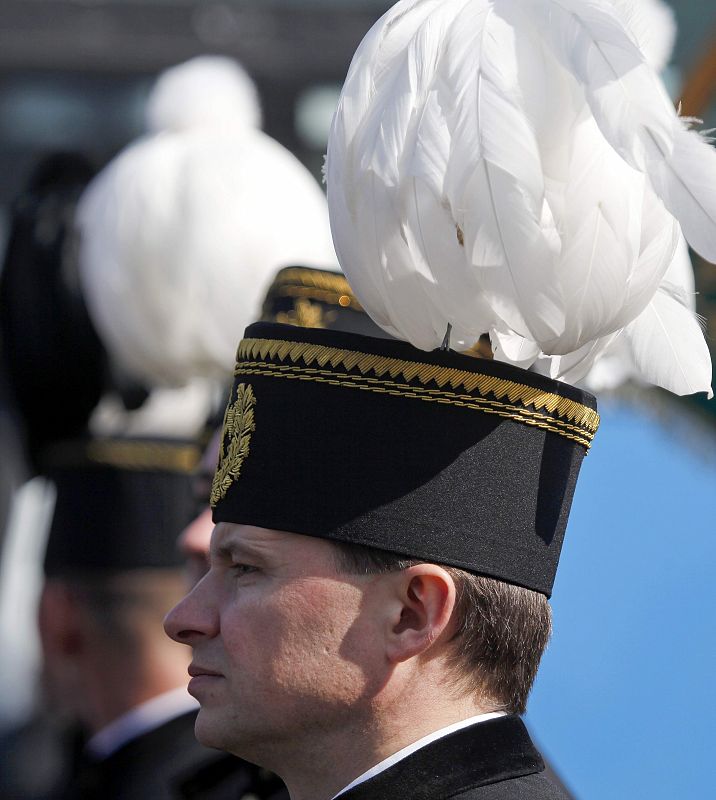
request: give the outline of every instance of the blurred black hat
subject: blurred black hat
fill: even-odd
[[[327,329],[350,332],[381,338],[390,338],[365,312],[352,290],[345,276],[341,272],[302,266],[291,266],[279,270],[267,292],[262,308],[261,321],[282,323],[301,327]]]
[[[118,438],[101,438],[56,444],[43,455],[44,473],[56,484],[57,496],[45,559],[45,574],[50,577],[178,566],[181,562],[176,545],[177,537],[194,516],[195,504],[191,489],[192,474],[200,458],[201,448],[197,443],[188,441]]]

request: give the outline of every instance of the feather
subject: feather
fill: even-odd
[[[398,159],[413,110],[412,99],[416,92],[416,75],[410,68],[416,57],[408,52],[408,44],[425,17],[439,5],[435,0],[418,0],[396,6],[385,14],[367,34],[353,58],[334,120],[326,161],[326,184],[332,219],[331,226],[336,252],[354,291],[364,307],[371,309],[372,318],[390,334],[426,344],[435,333],[431,324],[427,330],[413,322],[417,316],[430,321],[434,316],[425,300],[423,282],[426,276],[418,276],[411,268],[412,261],[400,233],[397,188],[399,169]],[[393,270],[387,270],[388,254]],[[447,322],[440,321],[443,332]],[[360,237],[353,235],[360,228]]]
[[[354,55],[329,137],[326,176],[331,225],[338,258],[364,308],[386,331],[427,351],[441,345],[447,325],[452,325],[452,345],[463,350],[489,331],[497,358],[525,367],[552,359],[551,374],[574,381],[621,345],[620,331],[646,312],[670,267],[682,225],[685,236],[700,252],[716,251],[715,153],[680,120],[642,49],[645,35],[636,0],[543,0],[407,0],[396,4],[375,24]]]
[[[559,284],[555,278],[555,255],[541,227],[545,187],[537,139],[519,103],[518,74],[510,55],[515,49],[513,30],[486,4],[468,3],[449,28],[439,90],[451,134],[451,146],[445,181],[445,195],[464,236],[466,255],[483,288],[484,297],[499,317],[517,332],[539,339],[560,334],[564,327],[564,312]]]
[[[614,389],[629,380],[645,383],[646,379],[636,367],[627,337],[622,333],[596,359],[592,368],[582,381],[592,391],[596,392]],[[666,271],[662,282],[677,287],[678,294],[685,306],[693,312],[695,308],[694,276],[687,245],[683,236],[679,232],[675,254]],[[646,258],[658,253],[665,247],[651,240],[646,247]],[[659,219],[654,215],[650,215],[649,219]],[[661,232],[667,235],[668,229]],[[654,296],[648,291],[649,298]]]
[[[677,29],[674,10],[661,0],[612,0],[615,7],[621,15],[626,26],[632,33],[648,64],[657,72],[662,72],[669,63],[675,42]]]
[[[532,0],[532,7],[543,6],[549,23],[542,22],[542,28],[562,62],[570,68],[583,86],[587,101],[601,131],[612,146],[632,167],[648,174],[657,193],[669,211],[680,221],[689,244],[707,260],[716,261],[716,171],[716,151],[697,134],[688,130],[678,117],[654,71],[645,61],[641,52],[608,0]]]
[[[542,350],[549,355],[565,354],[580,349],[581,343],[599,338],[622,326],[620,313],[628,297],[627,289],[639,257],[644,180],[641,174],[631,169],[608,145],[591,117],[586,117],[574,126],[571,137],[569,162],[564,190],[563,212],[558,224],[562,231],[563,248],[559,258],[559,277],[563,289],[566,314],[566,329],[558,339],[542,342]],[[658,286],[661,274],[655,280]]]
[[[621,336],[623,331],[619,330],[608,335],[591,341],[575,351],[552,359],[550,366],[550,377],[574,384],[582,381],[602,355],[608,351]]]
[[[490,339],[495,360],[509,363],[522,368],[529,368],[541,355],[539,347],[536,343],[525,338],[508,329],[493,328],[490,332]]]
[[[660,287],[645,310],[624,331],[634,363],[644,379],[679,395],[701,392],[707,392],[709,398],[714,397],[711,387],[712,369],[709,351],[696,316],[688,306],[688,301],[678,287],[665,282]]]
[[[655,190],[671,213],[680,220],[683,233],[692,248],[709,261],[716,262],[716,151],[697,132],[685,130],[679,121],[675,131],[673,151],[669,159],[659,160],[649,173]]]

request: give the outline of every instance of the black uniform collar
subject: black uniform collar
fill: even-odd
[[[515,716],[506,716],[473,725],[439,739],[416,751],[378,775],[339,796],[339,800],[380,800],[384,798],[410,798],[414,800],[432,800],[450,797],[462,791],[544,771],[544,762],[532,742],[522,720]]]

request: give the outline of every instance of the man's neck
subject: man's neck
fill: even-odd
[[[335,795],[334,800],[360,784],[368,781],[419,750],[439,739],[474,725],[504,716],[506,712],[500,711],[496,711],[477,715],[464,720],[453,723],[427,735],[413,743],[401,749],[396,753],[386,758],[359,776]]]
[[[402,715],[386,713],[377,715],[359,729],[345,730],[326,737],[324,742],[308,748],[301,747],[292,749],[290,756],[267,766],[277,772],[287,785],[292,800],[330,800],[347,788],[351,783],[380,763],[433,733],[456,723],[487,713],[493,709],[471,702],[460,704],[432,704],[421,701],[409,708],[401,707]]]

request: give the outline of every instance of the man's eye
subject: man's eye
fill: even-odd
[[[241,563],[231,564],[231,570],[239,575],[249,574],[253,572],[257,571],[257,567],[250,565]]]

